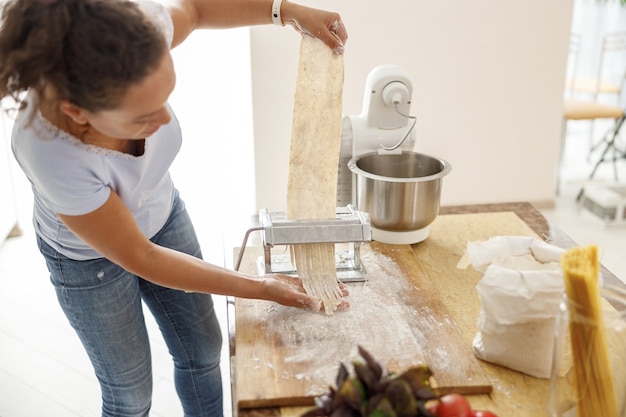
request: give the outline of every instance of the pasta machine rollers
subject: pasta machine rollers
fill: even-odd
[[[235,270],[239,269],[250,233],[257,231],[261,232],[264,251],[263,255],[257,258],[257,268],[259,275],[275,273],[291,275],[296,274],[296,270],[291,261],[291,257],[288,250],[289,245],[316,243],[335,243],[335,255],[337,278],[343,282],[366,281],[367,275],[360,258],[360,244],[371,240],[371,232],[369,214],[356,210],[349,204],[345,207],[337,207],[335,219],[321,220],[289,220],[284,212],[271,212],[265,209],[259,211],[259,226],[251,228],[246,232],[235,266]],[[286,246],[284,253],[275,254],[271,251],[276,246]]]

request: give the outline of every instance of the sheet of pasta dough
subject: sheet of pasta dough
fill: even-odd
[[[287,218],[292,219],[332,219],[336,217],[336,205],[337,173],[340,151],[342,111],[343,73],[343,56],[334,54],[331,49],[318,39],[304,35],[301,43],[294,104],[287,200]],[[293,247],[292,251],[299,275],[302,280],[307,293],[323,301],[326,313],[331,314],[342,297],[337,283],[334,254],[334,244],[301,244]]]
[[[293,122],[291,142],[288,187],[287,216],[291,219],[328,219],[336,217],[337,173],[340,151],[342,112],[343,70],[343,56],[334,54],[323,42],[310,36],[304,35],[301,42],[299,62],[294,103]]]

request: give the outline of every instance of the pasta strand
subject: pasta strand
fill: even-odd
[[[577,417],[618,417],[617,403],[602,311],[601,298],[598,282],[599,265],[596,245],[585,248],[572,248],[562,255],[561,264],[564,275],[566,292],[569,299],[570,330],[573,360],[573,382],[576,395],[577,411]]]

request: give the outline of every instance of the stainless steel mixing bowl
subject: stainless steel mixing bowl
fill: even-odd
[[[380,154],[373,152],[352,158],[347,165],[356,176],[356,204],[359,210],[369,213],[372,226],[378,229],[393,232],[407,232],[422,229],[430,225],[438,215],[443,177],[451,171],[451,165],[445,161],[423,154],[412,152],[404,152],[400,154]]]

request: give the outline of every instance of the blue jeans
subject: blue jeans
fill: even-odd
[[[77,333],[92,363],[101,387],[103,401],[102,416],[148,416],[151,404],[152,376],[150,347],[142,309],[142,299],[154,316],[174,361],[175,371],[175,386],[186,416],[223,416],[221,373],[219,367],[222,338],[211,295],[184,292],[159,286],[136,276],[104,258],[82,261],[73,260],[61,255],[38,237],[39,250],[44,255],[59,302],[73,328]],[[194,230],[182,201],[177,195],[168,221],[152,240],[156,244],[178,250],[200,258],[201,252]]]

